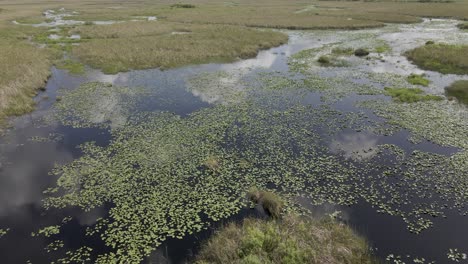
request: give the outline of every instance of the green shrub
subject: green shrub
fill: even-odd
[[[385,94],[390,96],[395,100],[400,102],[411,103],[422,101],[426,101],[437,100],[435,101],[443,100],[443,98],[439,96],[434,95],[430,95],[424,94],[422,90],[418,88],[396,88],[386,87],[385,90]]]
[[[435,42],[431,40],[427,41],[426,41],[425,45],[431,45],[435,44]]]
[[[445,88],[447,96],[451,96],[456,98],[461,102],[467,104],[468,104],[468,80],[461,80],[453,83],[449,86]]]
[[[461,23],[457,25],[457,27],[463,30],[468,30],[468,23]]]
[[[330,59],[326,56],[320,56],[318,60],[317,61],[321,64],[330,64]]]
[[[361,48],[357,49],[356,49],[354,53],[355,56],[361,57],[369,55],[369,51],[365,49]]]
[[[415,74],[412,74],[407,77],[407,81],[411,84],[415,85],[419,85],[427,87],[428,86],[430,82],[428,79],[424,78],[425,75],[423,74],[419,75]]]
[[[242,224],[231,223],[218,232],[203,245],[195,263],[282,263],[335,263],[362,264],[377,263],[369,253],[366,241],[354,233],[350,228],[343,224],[330,219],[315,220],[294,215],[287,215],[283,220],[268,221],[256,219],[245,219]]]

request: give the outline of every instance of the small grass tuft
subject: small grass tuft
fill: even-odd
[[[461,23],[457,25],[458,28],[464,30],[468,30],[468,23]]]
[[[428,86],[430,82],[428,79],[424,78],[425,75],[423,74],[420,75],[416,74],[411,74],[407,77],[407,81],[411,84],[415,85],[419,85],[427,87]]]
[[[454,97],[458,99],[458,101],[459,101],[465,104],[468,104],[468,80],[460,80],[453,83],[449,86],[445,88],[447,96]]]
[[[83,64],[79,62],[68,59],[69,60],[65,60],[57,64],[56,67],[59,69],[64,69],[68,71],[69,73],[77,75],[84,74],[85,72],[85,68]]]
[[[355,50],[354,53],[355,56],[362,57],[369,55],[369,51],[367,49],[361,48],[359,48]]]
[[[386,87],[385,90],[385,94],[390,96],[395,100],[401,102],[408,103],[412,103],[422,101],[439,101],[444,99],[440,96],[424,94],[422,90],[418,88],[398,88]]]
[[[281,213],[283,209],[284,204],[282,200],[279,196],[272,192],[266,191],[261,191],[257,189],[251,189],[247,195],[249,199],[253,202],[262,206],[263,208],[272,218],[277,219],[281,217]]]
[[[354,51],[352,48],[343,48],[337,47],[332,49],[332,54],[337,55],[353,55]]]
[[[231,223],[218,232],[203,245],[195,263],[199,264],[214,263],[335,263],[364,264],[377,263],[370,254],[365,240],[354,233],[352,229],[342,223],[329,219],[323,219],[319,220],[299,217],[295,215],[288,215],[284,219],[276,221],[269,221],[247,218],[241,224]]]
[[[426,41],[425,45],[431,45],[435,44],[435,42],[431,40],[427,41]]]
[[[321,64],[325,64],[326,65],[330,64],[330,59],[326,56],[322,55],[324,56],[320,56],[317,61]]]
[[[209,169],[213,171],[218,171],[220,168],[220,163],[217,157],[211,156],[209,157],[208,157],[204,163],[205,166]]]

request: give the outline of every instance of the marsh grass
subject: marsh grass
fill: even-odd
[[[251,189],[248,193],[247,195],[249,199],[253,202],[262,206],[262,207],[269,216],[275,219],[281,218],[281,214],[283,209],[284,203],[280,197],[276,194],[272,192],[268,191],[261,191],[257,189]]]
[[[461,23],[457,25],[457,27],[463,30],[468,30],[468,23]]]
[[[423,74],[419,75],[417,74],[411,74],[407,77],[407,81],[411,84],[415,85],[419,85],[427,87],[428,86],[430,82],[428,79],[424,78],[426,76]]]
[[[230,223],[216,233],[203,245],[195,263],[201,264],[210,263],[323,263],[335,264],[342,263],[356,264],[377,263],[370,254],[366,241],[354,233],[352,229],[345,225],[330,219],[314,219],[304,218],[294,215],[289,215],[280,220],[268,221],[256,219],[246,219],[241,223]]]
[[[452,73],[453,74],[468,74],[468,55],[468,45],[433,44],[431,45],[425,45],[406,52],[406,57],[422,69],[437,71],[446,74]]]
[[[73,54],[87,64],[95,68],[100,68],[106,73],[114,73],[136,69],[158,68],[165,69],[187,65],[214,62],[232,62],[239,58],[243,59],[253,57],[261,50],[280,45],[287,42],[288,36],[282,33],[266,30],[259,30],[235,26],[211,25],[203,25],[172,23],[156,23],[150,22],[132,23],[128,22],[106,26],[87,26],[79,29],[88,40],[73,48]],[[190,34],[171,34],[178,31],[190,32]]]
[[[465,104],[468,104],[468,80],[461,80],[453,83],[449,86],[445,88],[447,96],[451,96],[456,98],[461,102]]]
[[[49,69],[51,65],[49,54],[44,50],[37,49],[32,45],[15,40],[5,39],[0,39],[0,124],[5,124],[5,118],[8,116],[15,116],[24,114],[33,110],[35,106],[33,98],[37,93],[39,88],[44,87],[46,81],[50,73]]]
[[[424,94],[422,90],[418,88],[396,88],[386,87],[385,90],[385,94],[390,96],[395,100],[400,102],[411,103],[422,101],[439,101],[444,99],[440,96]]]

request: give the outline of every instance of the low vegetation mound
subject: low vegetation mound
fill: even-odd
[[[358,263],[362,264],[369,263],[376,263],[369,253],[368,246],[365,240],[354,233],[350,228],[343,224],[330,219],[315,220],[303,218],[293,215],[289,215],[281,220],[273,221],[267,221],[255,219],[246,219],[242,224],[231,223],[211,238],[203,247],[195,263],[199,264],[210,263],[331,263]]]
[[[411,103],[422,101],[438,101],[444,99],[440,96],[424,94],[422,90],[418,88],[398,88],[386,87],[385,90],[385,94],[390,96],[395,100],[400,102]]]
[[[423,74],[420,75],[416,74],[412,74],[407,77],[407,81],[411,84],[415,85],[419,85],[427,87],[428,86],[430,82],[428,79],[424,78],[425,75]]]
[[[136,69],[159,68],[165,69],[188,65],[215,62],[231,62],[239,58],[247,58],[255,56],[259,51],[283,44],[288,41],[288,35],[268,30],[262,31],[245,27],[218,25],[205,25],[170,23],[133,23],[129,22],[105,26],[87,26],[80,29],[87,41],[73,48],[73,54],[92,67],[101,69],[106,73],[114,73]]]
[[[418,66],[423,69],[435,71],[447,74],[468,74],[468,56],[465,55],[468,53],[468,45],[435,44],[430,45],[425,45],[406,52],[405,54],[409,60],[410,60]]]
[[[453,97],[457,98],[460,102],[467,104],[468,104],[468,80],[459,80],[461,81],[456,81],[446,88],[446,94]]]

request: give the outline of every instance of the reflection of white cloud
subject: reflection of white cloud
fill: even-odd
[[[64,163],[72,160],[72,155],[68,151],[58,148],[57,143],[51,142],[46,144],[33,142],[24,144],[24,138],[20,138],[13,135],[9,135],[1,140],[8,141],[0,146],[0,151],[4,157],[2,167],[0,167],[0,216],[7,215],[14,211],[21,210],[24,206],[33,205],[39,207],[44,197],[43,190],[52,185],[55,179],[47,174],[53,167],[55,163]],[[36,136],[47,136],[50,130],[46,130],[39,135],[36,132]]]
[[[88,212],[82,211],[81,210],[77,217],[76,218],[81,226],[90,226],[95,224],[97,220],[98,219],[106,215],[106,211],[104,208],[98,207],[100,208],[95,208]]]
[[[241,81],[241,76],[238,74],[231,74],[224,72],[214,72],[216,73],[203,74],[190,80],[187,86],[194,96],[199,97],[203,101],[211,104],[216,103],[228,104],[232,103],[236,103],[242,100],[245,96],[244,91],[245,88]]]
[[[339,154],[343,155],[346,159],[351,159],[357,161],[362,161],[367,160],[373,157],[377,152],[376,146],[378,141],[376,137],[370,134],[360,133],[345,135],[341,138],[332,140],[330,146],[330,150],[332,153]]]

